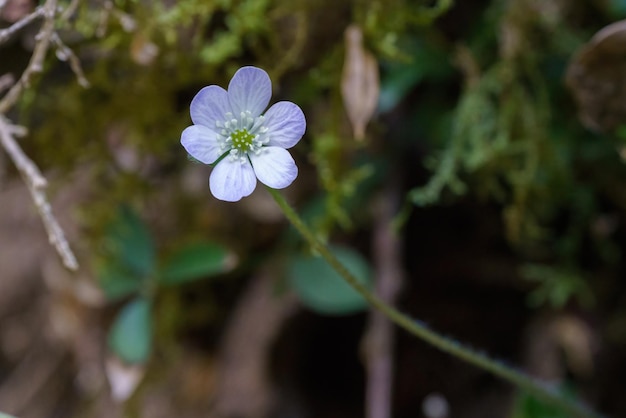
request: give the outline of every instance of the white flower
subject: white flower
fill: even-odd
[[[217,199],[234,202],[249,195],[255,190],[257,179],[271,188],[280,189],[288,186],[297,178],[298,168],[287,149],[295,145],[303,136],[306,126],[305,118],[301,109],[293,103],[286,101],[276,103],[263,115],[271,96],[271,82],[267,73],[259,68],[249,66],[240,68],[231,79],[227,91],[216,85],[205,86],[193,99],[190,106],[191,118],[194,124],[182,131],[181,144],[192,157],[206,164],[216,163],[209,180],[210,191]]]

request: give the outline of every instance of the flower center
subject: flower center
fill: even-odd
[[[247,152],[253,147],[253,143],[255,136],[251,134],[248,130],[244,128],[245,129],[238,129],[231,132],[230,137],[232,141],[232,146],[237,149],[241,152]]]
[[[239,118],[229,112],[224,115],[224,122],[216,121],[216,128],[219,130],[218,141],[223,152],[228,152],[230,160],[239,160],[242,164],[248,161],[248,154],[253,153],[258,154],[263,151],[263,147],[269,143],[268,129],[264,124],[264,116],[260,116],[253,118],[250,111],[240,112]]]

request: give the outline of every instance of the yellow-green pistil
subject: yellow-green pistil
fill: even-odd
[[[232,141],[232,146],[237,149],[241,152],[248,152],[252,147],[255,136],[249,133],[247,129],[239,129],[232,132],[230,136]]]
[[[263,125],[265,117],[261,115],[253,118],[250,111],[240,112],[239,118],[235,118],[231,112],[226,113],[224,122],[216,121],[216,128],[219,130],[218,139],[222,152],[228,152],[230,161],[239,160],[243,165],[249,161],[248,156],[251,152],[257,155],[261,153],[264,146],[269,143],[268,128]]]

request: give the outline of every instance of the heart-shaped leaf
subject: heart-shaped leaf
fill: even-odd
[[[155,263],[155,252],[154,243],[150,233],[146,226],[134,211],[124,205],[119,211],[118,217],[109,225],[105,239],[105,248],[108,257],[127,267],[131,273],[142,279],[150,275],[153,271]]]
[[[348,285],[338,273],[320,256],[304,255],[293,258],[290,263],[288,273],[291,285],[305,305],[318,313],[330,315],[342,315],[354,313],[363,310],[368,306],[365,299]],[[366,261],[360,254],[349,248],[337,246],[330,246],[331,250],[341,263],[362,283],[371,285],[371,276],[370,269]]]
[[[159,283],[167,285],[178,284],[213,276],[229,271],[234,267],[237,261],[235,255],[225,248],[217,244],[211,243],[201,243],[188,246],[183,248],[174,254],[164,265],[158,276]]]
[[[133,364],[138,363],[144,363],[148,358],[151,351],[152,335],[152,328],[150,314],[150,302],[144,298],[140,297],[126,304],[118,315],[109,333],[108,341],[109,346],[116,355],[125,362]]]
[[[107,260],[103,264],[99,266],[97,272],[99,283],[105,295],[108,300],[117,300],[129,295],[139,290],[141,283],[141,278],[135,275],[130,269],[119,264],[118,260]]]

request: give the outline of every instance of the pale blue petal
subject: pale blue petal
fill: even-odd
[[[181,139],[181,144],[192,157],[206,164],[211,164],[217,160],[223,153],[217,140],[217,135],[213,130],[201,125],[194,125],[187,128],[182,132]]]
[[[237,71],[231,80],[228,87],[228,97],[232,108],[236,118],[238,118],[241,112],[250,111],[252,117],[257,117],[265,110],[271,97],[272,90],[271,81],[267,73],[263,70],[252,66],[243,67]]]
[[[226,119],[225,114],[232,111],[228,98],[228,93],[222,88],[216,85],[212,85],[202,88],[193,99],[190,106],[190,112],[193,123],[198,125],[202,125],[217,131],[216,123],[223,123]]]
[[[269,141],[268,145],[273,146],[278,146],[284,148],[292,148],[302,137],[306,128],[306,124],[305,117],[302,111],[296,104],[286,101],[275,103],[265,114],[265,119],[264,126],[268,128]]]
[[[242,163],[238,160],[231,160],[228,156],[217,164],[210,175],[209,184],[211,192],[216,198],[225,201],[233,202],[238,201],[242,198],[248,196],[254,191],[257,182],[254,171],[248,160]]]
[[[263,183],[268,186],[277,189],[281,189],[290,185],[295,179],[298,173],[298,169],[293,159],[288,151],[280,147],[264,147],[259,154],[250,153],[249,156],[257,178]]]

